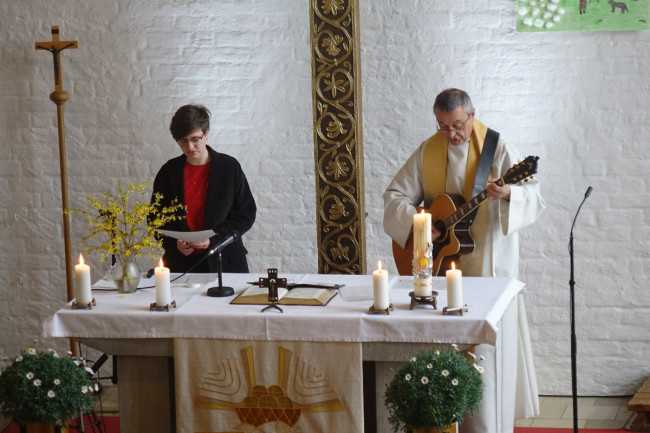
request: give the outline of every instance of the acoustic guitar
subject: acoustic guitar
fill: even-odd
[[[459,256],[471,253],[474,249],[474,243],[470,235],[469,228],[470,224],[465,219],[487,199],[487,189],[485,189],[466,203],[462,195],[448,195],[444,194],[437,197],[426,212],[431,214],[432,224],[440,233],[439,238],[433,241],[432,256],[433,261],[432,274],[442,276],[448,268],[451,261],[458,261]],[[501,178],[496,181],[499,186],[527,182],[529,178],[537,172],[537,166],[538,156],[528,156],[525,160],[515,165]],[[399,274],[404,275],[412,275],[413,245],[413,238],[412,233],[403,249],[394,241],[392,242],[393,254]]]

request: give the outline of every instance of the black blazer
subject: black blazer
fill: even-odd
[[[210,248],[214,247],[229,235],[235,232],[241,236],[252,227],[256,216],[256,205],[245,175],[236,159],[228,155],[214,151],[210,146],[206,146],[210,156],[209,180],[204,219],[204,229],[211,229],[217,234],[210,239]],[[167,207],[175,197],[185,205],[184,188],[184,180],[185,154],[167,161],[161,168],[156,176],[153,187],[153,193],[163,194],[162,204]],[[173,272],[185,272],[194,264],[199,261],[202,255],[193,254],[185,257],[176,247],[176,239],[163,236],[163,247],[165,251],[163,258],[165,265]],[[247,252],[241,238],[223,249],[223,272],[248,272],[246,257]],[[217,272],[218,256],[214,254],[192,271],[194,272]],[[163,229],[179,231],[189,231],[186,218],[167,223]],[[185,216],[185,211],[181,211],[180,215]]]

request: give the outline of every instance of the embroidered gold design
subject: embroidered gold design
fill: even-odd
[[[365,214],[363,180],[363,153],[361,133],[361,109],[358,0],[311,0],[312,93],[314,122],[314,137],[317,202],[318,268],[320,273],[338,273],[365,274]]]
[[[254,351],[251,345],[240,351],[241,362],[237,363],[234,357],[217,364],[217,370],[205,375],[194,405],[200,408],[235,411],[241,424],[236,428],[244,428],[244,431],[255,431],[256,427],[272,422],[291,428],[298,422],[302,413],[319,412],[332,412],[345,410],[341,401],[325,376],[311,364],[284,347],[278,347],[278,383],[267,387],[257,383]],[[239,402],[233,401],[235,394],[246,391],[246,396]],[[289,398],[289,393],[293,394],[295,399]]]

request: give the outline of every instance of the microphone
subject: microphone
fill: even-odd
[[[585,193],[584,197],[575,215],[571,229],[571,236],[573,235],[573,231],[577,218],[582,206],[593,190],[594,189],[590,186],[589,186]]]
[[[221,251],[227,246],[231,244],[241,237],[240,236],[239,232],[234,231],[230,234],[222,241],[214,247],[203,254],[201,258],[180,275],[174,278],[171,282],[173,282],[185,275],[189,273],[193,270],[200,264],[213,254],[218,253],[219,257],[218,264],[220,281],[221,279]],[[146,276],[149,278],[153,275],[155,269],[150,269]]]
[[[222,251],[225,247],[233,243],[237,240],[238,240],[240,236],[238,232],[232,232],[231,234],[218,244],[210,250],[208,252],[206,256],[210,256],[214,254],[214,253],[218,253]]]

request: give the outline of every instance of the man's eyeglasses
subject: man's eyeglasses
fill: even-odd
[[[470,115],[468,115],[466,119],[462,123],[461,125],[455,125],[451,127],[440,127],[440,126],[436,120],[436,124],[439,131],[440,130],[444,132],[449,133],[453,131],[457,133],[462,131],[465,129],[468,119],[469,121]]]
[[[199,137],[193,137],[188,139],[188,138],[177,140],[177,143],[184,146],[189,144],[190,143],[194,145],[198,144],[204,137],[206,135],[203,135]]]

